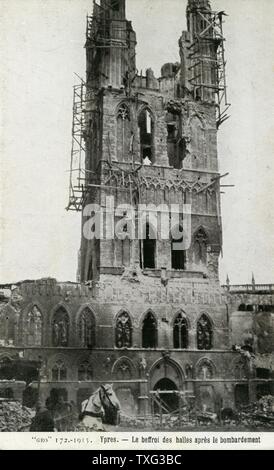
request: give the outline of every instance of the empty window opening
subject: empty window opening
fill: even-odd
[[[270,379],[270,370],[265,368],[256,368],[256,377],[262,379]]]
[[[272,305],[259,305],[258,308],[258,312],[274,312],[274,306]]]
[[[212,338],[213,340],[212,328],[211,323],[209,319],[206,315],[202,315],[197,325],[197,348],[200,350],[208,350],[212,349]]]
[[[144,268],[153,269],[155,268],[155,262],[156,242],[155,235],[154,231],[148,223],[147,223],[145,228],[146,232],[145,234],[146,236],[144,240],[140,240],[140,262],[141,268],[146,269]]]
[[[153,160],[153,135],[154,125],[151,114],[146,108],[140,114],[138,120],[139,133],[140,143],[140,148],[141,160],[142,164],[147,158],[152,164]]]
[[[176,318],[174,324],[173,336],[174,340],[174,348],[177,349],[187,349],[188,347],[188,326],[186,318],[180,313]]]
[[[142,347],[145,348],[156,348],[157,346],[157,326],[156,321],[154,316],[150,311],[146,316],[143,322],[142,333]]]
[[[252,305],[247,305],[246,307],[246,311],[252,312],[253,310],[254,312],[254,306]]]
[[[183,230],[182,226],[178,226],[178,231],[182,233],[181,237],[176,239],[172,238],[171,245],[171,263],[172,269],[180,270],[184,270],[185,268],[185,250],[184,250],[179,246],[183,244]]]

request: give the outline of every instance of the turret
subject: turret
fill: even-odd
[[[135,57],[136,35],[132,28],[131,22],[126,20],[125,11],[125,0],[102,0],[100,5],[94,2],[93,16],[87,18],[86,44],[87,58],[87,84],[93,88],[112,87],[118,89],[124,88],[128,91],[135,75],[136,64]]]
[[[184,31],[179,41],[181,61],[181,85],[185,95],[191,93],[196,100],[211,102],[215,102],[215,98],[218,87],[217,80],[217,52],[221,38],[216,36],[216,25],[218,21],[218,17],[212,12],[209,0],[189,0],[186,11],[187,15],[187,32]]]

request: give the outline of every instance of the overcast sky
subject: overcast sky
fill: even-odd
[[[77,81],[73,72],[85,77],[85,53],[84,49],[86,14],[92,10],[92,0],[0,0],[1,120],[1,195],[0,217],[1,260],[0,283],[51,276],[63,281],[76,279],[77,253],[80,243],[80,214],[64,211],[67,204],[71,138],[72,102],[72,87]],[[229,15],[225,23],[228,93],[231,104],[231,119],[224,124],[218,134],[220,170],[231,174],[223,180],[223,184],[235,184],[235,188],[227,188],[222,196],[223,234],[224,243],[220,277],[223,283],[228,272],[232,284],[250,282],[252,270],[258,283],[274,283],[274,260],[274,174],[273,170],[274,150],[274,32],[274,0],[212,0],[213,9],[226,11]],[[137,66],[139,70],[152,67],[158,76],[162,63],[178,60],[178,37],[186,27],[185,16],[186,0],[127,0],[127,18],[132,20],[137,36]]]

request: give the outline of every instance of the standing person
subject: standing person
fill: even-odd
[[[45,407],[44,408],[40,401],[39,403],[38,401],[36,414],[34,417],[31,424],[30,429],[31,432],[54,432],[54,419],[53,421],[51,402],[49,398],[47,398]]]

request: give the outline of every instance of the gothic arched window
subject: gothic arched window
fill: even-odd
[[[156,348],[157,346],[157,323],[155,318],[152,312],[148,312],[143,322],[142,331],[142,347],[145,348]]]
[[[129,156],[131,143],[131,133],[130,118],[130,114],[129,109],[126,104],[123,103],[119,108],[117,114],[117,160],[122,161],[127,161]]]
[[[206,265],[207,259],[207,237],[203,229],[199,229],[197,233],[195,234],[194,239],[194,261],[196,265],[201,264]]]
[[[78,369],[78,380],[81,381],[87,381],[92,380],[93,376],[93,370],[91,364],[87,361],[86,361],[81,364],[80,365]]]
[[[132,345],[132,325],[130,317],[128,313],[127,312],[123,312],[119,314],[119,315],[116,322],[115,335],[115,344],[117,348],[130,348]]]
[[[171,265],[172,269],[181,270],[185,269],[185,250],[184,250],[179,246],[184,243],[183,242],[183,227],[179,225],[178,230],[178,237],[174,238],[172,238],[171,243]],[[182,234],[180,238],[177,238],[180,236],[180,232]]]
[[[153,161],[153,150],[154,128],[154,124],[153,119],[151,113],[148,109],[143,109],[139,115],[138,120],[140,147],[141,163],[145,163],[148,161],[152,163]]]
[[[52,328],[53,328],[52,334],[53,340],[53,346],[58,347],[56,346],[61,346],[63,347],[68,346],[69,338],[69,317],[67,312],[64,307],[60,307],[55,313],[54,315]]]
[[[5,343],[9,344],[13,344],[15,340],[16,334],[16,329],[19,317],[19,315],[20,314],[16,315],[11,314],[8,304],[4,304],[2,311],[0,313],[0,339]]]
[[[89,308],[85,308],[81,313],[79,317],[78,327],[78,331],[80,343],[82,347],[93,347],[95,344],[95,321],[94,316],[93,314]]]
[[[197,378],[203,380],[205,380],[212,379],[214,375],[214,368],[211,362],[205,359],[200,362],[197,369]]]
[[[208,317],[204,314],[200,317],[200,318],[197,324],[197,348],[200,350],[208,350],[212,349],[212,343],[213,337],[212,326],[210,321]]]
[[[27,313],[26,319],[26,323],[25,328],[26,326],[25,335],[25,341],[27,346],[41,346],[42,344],[42,315],[40,311],[37,306],[33,306],[31,310]]]
[[[52,380],[55,381],[59,381],[66,380],[67,378],[67,369],[63,361],[62,360],[58,360],[54,365],[52,368]]]
[[[177,349],[187,349],[188,347],[188,326],[186,318],[180,313],[179,313],[176,318],[174,324],[173,334],[173,338],[174,348]]]

